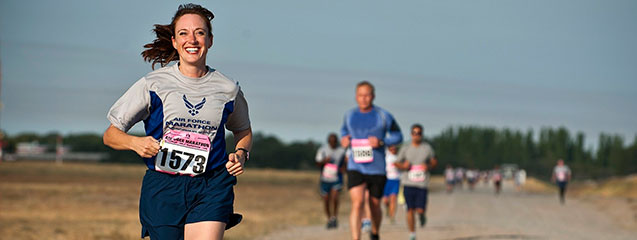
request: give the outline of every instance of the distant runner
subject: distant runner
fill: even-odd
[[[472,191],[473,191],[476,183],[477,183],[479,175],[478,177],[478,173],[479,174],[477,169],[470,169],[466,171],[466,175],[467,181],[469,185],[469,189]]]
[[[464,180],[464,169],[460,167],[457,167],[455,171],[455,181],[454,179],[455,186],[460,188],[461,189],[463,188]]]
[[[402,142],[402,135],[398,125],[390,113],[372,104],[375,97],[373,85],[366,81],[356,84],[356,100],[358,107],[346,112],[341,132],[341,146],[350,147],[352,151],[347,164],[348,185],[351,202],[350,226],[352,239],[360,239],[361,222],[360,217],[363,210],[365,189],[369,190],[370,197],[369,201],[372,217],[372,229],[370,235],[371,240],[379,239],[379,231],[382,218],[380,203],[386,181],[385,158],[385,146],[397,144]]]
[[[446,167],[444,174],[445,174],[446,190],[447,193],[450,193],[454,190],[453,189],[455,182],[455,177],[454,170],[450,164],[447,164]]]
[[[327,229],[338,228],[338,208],[340,191],[342,190],[343,180],[344,160],[345,150],[341,148],[338,142],[338,136],[334,133],[332,133],[328,136],[327,145],[324,145],[317,151],[316,158],[317,165],[321,168],[320,187],[320,193],[324,200],[325,212],[328,220],[327,223]]]
[[[414,124],[411,129],[411,142],[400,149],[398,156],[398,168],[402,170],[401,181],[404,187],[404,195],[407,205],[407,222],[410,233],[410,240],[416,239],[414,214],[417,212],[419,217],[420,226],[424,227],[426,223],[426,216],[425,214],[427,205],[428,197],[429,170],[433,168],[437,163],[433,148],[427,143],[423,141],[423,127],[418,124]]]
[[[492,176],[491,178],[494,184],[495,190],[495,194],[497,195],[499,194],[501,190],[502,178],[502,173],[499,167],[499,165],[496,165],[494,169],[492,171]]]
[[[520,169],[516,171],[515,178],[515,183],[517,191],[522,191],[523,185],[525,184],[526,180],[526,172],[524,169]]]
[[[559,195],[560,201],[563,205],[565,202],[565,196],[566,188],[568,183],[571,179],[571,172],[570,168],[566,165],[565,165],[563,160],[559,159],[556,166],[554,167],[552,177],[552,181],[556,183],[559,188]]]
[[[395,223],[395,217],[397,201],[397,195],[399,191],[400,185],[400,172],[395,164],[397,160],[397,145],[392,145],[388,147],[386,155],[386,161],[387,181],[384,189],[383,200],[386,207],[387,213],[388,218],[389,216],[391,224]]]

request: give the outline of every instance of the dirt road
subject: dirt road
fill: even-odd
[[[491,186],[484,185],[480,183],[474,191],[459,189],[450,194],[440,191],[431,193],[429,199],[428,220],[427,227],[417,229],[417,239],[442,239],[465,240],[490,239],[611,239],[637,239],[637,224],[635,217],[630,216],[628,222],[622,222],[605,211],[600,210],[599,204],[579,199],[567,199],[566,205],[561,205],[557,198],[557,194],[533,194],[522,192],[517,192],[510,183],[505,183],[503,191],[500,195],[495,195]],[[327,231],[324,226],[296,227],[283,231],[264,236],[263,240],[278,239],[304,239],[315,240],[349,239],[349,228],[347,222],[347,216],[341,216],[339,229]],[[392,224],[385,218],[381,230],[381,239],[408,239],[408,232],[405,224],[404,210],[399,209],[396,223]],[[369,239],[369,234],[363,233],[363,239]],[[632,215],[634,210],[624,206]]]

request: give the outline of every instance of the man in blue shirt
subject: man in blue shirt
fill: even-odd
[[[369,190],[369,203],[372,215],[372,223],[371,240],[379,239],[379,232],[382,216],[380,202],[386,180],[385,146],[401,143],[403,138],[399,127],[391,114],[378,106],[372,105],[375,97],[373,85],[366,81],[356,84],[356,101],[359,106],[346,113],[341,131],[341,145],[345,148],[349,147],[347,167],[348,185],[352,205],[350,217],[350,226],[352,239],[360,239],[360,231],[361,223],[360,218],[364,201],[365,190]]]

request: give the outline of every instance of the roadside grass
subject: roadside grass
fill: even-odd
[[[45,162],[1,162],[0,167],[0,236],[5,239],[139,239],[140,229],[138,214],[139,193],[146,166],[138,165],[99,164],[65,163],[61,165]],[[320,224],[324,221],[321,202],[318,192],[318,172],[308,172],[248,169],[239,179],[235,191],[235,211],[244,215],[244,221],[238,226],[226,232],[225,239],[252,239],[263,234],[293,226]],[[340,213],[348,211],[344,203]],[[341,202],[346,202],[346,194],[342,195]]]

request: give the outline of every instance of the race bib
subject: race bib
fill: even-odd
[[[337,181],[338,179],[338,166],[334,164],[330,163],[328,163],[324,165],[324,166],[322,174],[324,180],[327,181]]]
[[[155,170],[172,174],[181,174],[194,176],[205,172],[208,162],[210,147],[210,141],[208,135],[176,130],[169,130],[163,137],[160,146],[160,150],[156,157],[155,164]]]
[[[388,164],[386,168],[387,175],[386,173],[387,179],[397,179],[400,177],[400,173],[398,169],[392,164]]]
[[[557,173],[557,177],[558,181],[564,181],[566,180],[566,176],[565,172],[561,171],[560,171],[558,172]]]
[[[423,165],[416,165],[411,167],[408,173],[408,179],[413,182],[423,182],[425,181],[427,176],[426,177],[425,166]]]
[[[352,139],[351,142],[352,149],[354,162],[359,163],[368,163],[373,161],[373,150],[370,143],[368,139]]]

